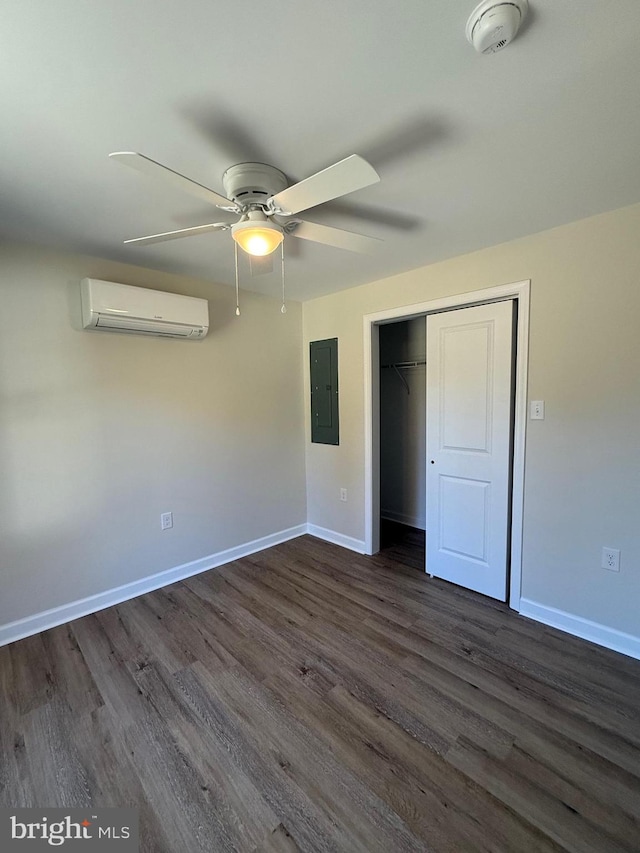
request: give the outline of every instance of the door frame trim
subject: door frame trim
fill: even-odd
[[[379,327],[384,324],[475,305],[512,299],[517,303],[514,421],[511,514],[510,576],[508,605],[515,610],[520,611],[522,561],[524,496],[525,443],[527,416],[527,389],[529,333],[530,279],[516,282],[379,311],[363,315],[364,351],[364,407],[365,453],[364,468],[365,554],[374,554],[379,550],[380,476],[379,413],[380,402],[379,377]]]

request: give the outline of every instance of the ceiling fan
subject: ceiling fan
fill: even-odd
[[[131,152],[115,152],[108,155],[116,161],[171,184],[227,212],[238,214],[239,218],[235,223],[218,222],[126,240],[126,244],[146,245],[216,231],[229,231],[237,245],[251,256],[268,256],[282,243],[286,235],[356,252],[369,252],[383,241],[376,238],[295,218],[298,213],[379,182],[380,178],[375,170],[364,158],[354,154],[291,186],[283,172],[272,166],[253,162],[233,165],[224,172],[222,179],[226,197],[139,153]]]

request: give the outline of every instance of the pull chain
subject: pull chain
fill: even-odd
[[[282,302],[281,313],[285,315],[287,311],[285,303],[285,272],[284,249],[284,239],[281,244],[281,264],[282,286]]]
[[[236,308],[235,312],[236,316],[240,316],[239,297],[239,285],[238,262],[238,247],[236,242],[234,240],[235,258],[235,273],[236,295]]]

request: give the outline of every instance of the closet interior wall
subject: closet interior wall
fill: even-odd
[[[380,506],[381,518],[424,530],[426,506],[426,371],[425,367],[426,333],[425,316],[381,325],[379,331],[380,371]]]

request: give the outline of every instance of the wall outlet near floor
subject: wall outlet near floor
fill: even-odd
[[[602,558],[601,567],[607,570],[616,572],[620,572],[620,550],[615,548],[603,547],[602,552]]]
[[[348,498],[347,497],[347,489],[345,488],[341,488],[340,491],[340,499],[342,502],[346,502]]]
[[[173,527],[173,519],[172,512],[166,512],[161,514],[161,529],[165,530],[169,529]]]

